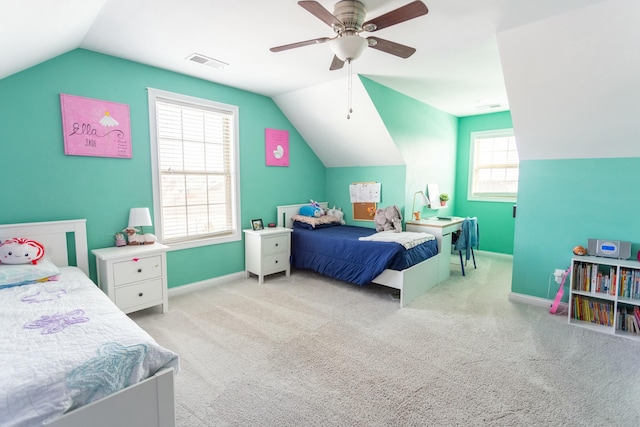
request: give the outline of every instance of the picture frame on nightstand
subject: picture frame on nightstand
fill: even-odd
[[[252,230],[263,230],[264,228],[262,219],[253,219],[251,222]]]

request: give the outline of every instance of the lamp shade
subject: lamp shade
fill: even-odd
[[[130,227],[143,226],[151,226],[152,224],[149,208],[131,208],[130,210],[128,226]]]
[[[334,53],[340,60],[345,61],[349,60],[349,61],[357,59],[368,45],[367,40],[357,35],[344,35],[335,39],[330,42],[330,47]]]

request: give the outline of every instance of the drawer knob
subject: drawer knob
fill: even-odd
[[[280,245],[278,244],[277,242],[275,245],[276,247]]]
[[[278,262],[278,260],[275,260],[276,265]]]
[[[142,269],[140,268],[136,271],[139,273],[143,272],[142,271]]]
[[[140,297],[144,296],[143,295],[143,293],[141,292],[137,295]]]

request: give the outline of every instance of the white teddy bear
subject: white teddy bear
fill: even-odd
[[[326,211],[326,215],[334,216],[339,218],[342,225],[346,224],[345,220],[344,219],[344,212],[340,209],[342,208],[337,208],[334,206],[333,208]]]

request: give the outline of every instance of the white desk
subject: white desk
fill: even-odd
[[[460,217],[450,217],[450,220],[430,219],[417,220],[406,222],[406,231],[419,232],[426,232],[435,236],[438,244],[438,249],[440,254],[439,273],[439,281],[446,279],[450,276],[450,260],[452,240],[452,233],[461,229],[464,218]]]

